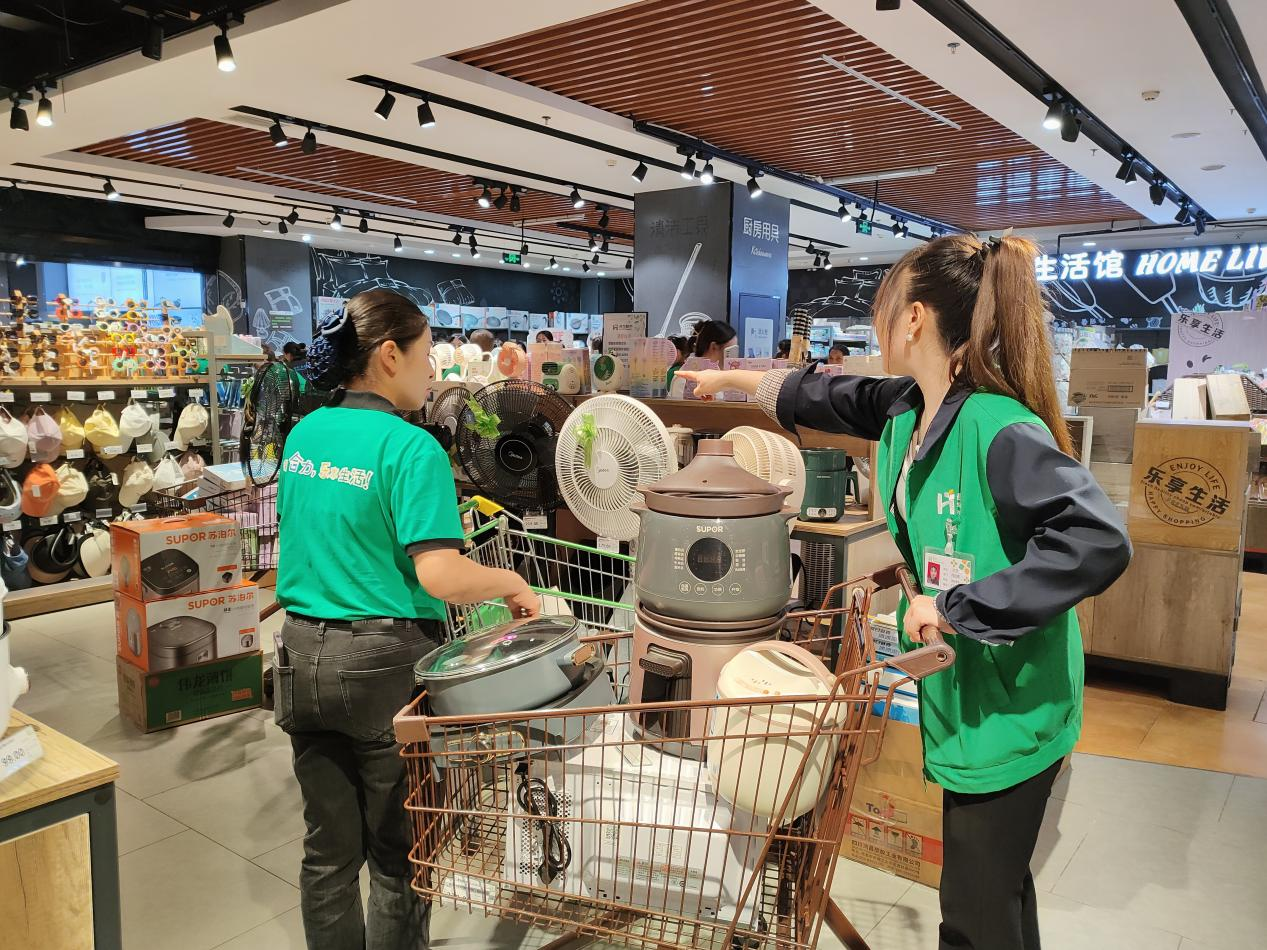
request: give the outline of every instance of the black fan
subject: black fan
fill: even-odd
[[[554,466],[557,437],[571,412],[570,403],[540,384],[517,379],[508,379],[489,384],[470,396],[471,405],[457,431],[458,454],[464,468],[481,493],[509,508],[553,511],[562,501],[555,477]]]
[[[244,402],[244,416],[240,439],[240,456],[244,473],[255,486],[270,485],[277,477],[287,434],[302,413],[299,379],[296,373],[281,363],[268,362],[256,372]]]
[[[426,421],[423,426],[451,456],[456,459],[457,433],[463,426],[463,418],[464,414],[469,418],[471,414],[466,402],[473,393],[464,385],[459,384],[450,386],[434,396],[426,415]]]

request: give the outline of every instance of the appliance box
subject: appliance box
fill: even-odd
[[[935,888],[939,886],[943,864],[942,807],[902,798],[858,783],[855,788],[841,849],[842,856],[859,863]]]
[[[532,331],[537,331],[550,328],[550,315],[547,313],[529,313],[528,318],[528,328]]]
[[[527,331],[529,327],[529,313],[525,311],[507,310],[507,316],[508,326],[509,330],[520,332]]]
[[[467,334],[476,329],[485,328],[486,318],[485,308],[481,307],[465,306],[461,306],[460,309],[462,330]]]
[[[436,306],[434,325],[441,328],[450,329],[455,329],[460,328],[462,319],[460,309],[454,305],[446,304],[442,304]]]
[[[146,672],[189,666],[260,649],[258,597],[256,584],[248,583],[225,590],[193,594],[145,602],[118,593],[115,600],[117,655]]]
[[[120,715],[141,731],[147,733],[261,706],[262,695],[262,654],[259,650],[231,658],[158,673],[146,673],[119,657],[116,662]]]
[[[1069,401],[1072,406],[1101,406],[1142,408],[1146,403],[1148,392],[1147,378],[1148,374],[1147,353],[1143,350],[1089,349],[1074,349],[1070,358]]]
[[[120,522],[111,524],[112,575],[115,590],[135,600],[150,601],[186,594],[230,588],[241,583],[241,533],[238,521],[221,515],[203,513],[179,517]]]

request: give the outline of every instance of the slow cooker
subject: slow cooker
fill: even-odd
[[[176,668],[210,661],[216,659],[216,628],[214,624],[201,618],[185,616],[170,618],[150,626],[148,632],[149,668],[151,672]]]
[[[645,502],[631,507],[641,518],[635,584],[638,602],[659,614],[683,620],[720,621],[746,621],[778,614],[785,608],[791,593],[790,542],[787,523],[798,511],[782,504],[791,489],[777,487],[745,471],[734,460],[732,443],[717,439],[700,440],[696,455],[686,467],[651,486],[639,488]]]

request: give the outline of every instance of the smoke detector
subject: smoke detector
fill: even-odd
[[[1141,92],[1141,96],[1145,102],[1150,102],[1157,100],[1161,94],[1159,90],[1146,90]]]

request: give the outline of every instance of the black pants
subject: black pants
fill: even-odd
[[[425,621],[376,621],[354,625],[286,617],[274,658],[277,724],[291,736],[296,777],[302,792],[306,831],[300,881],[302,915],[308,950],[417,950],[428,946],[429,906],[419,901],[411,886],[409,825],[404,807],[406,780],[399,747],[394,740],[392,717],[409,701],[413,687],[413,664],[436,646],[436,625]],[[368,915],[363,913],[358,880],[361,867],[368,862],[370,878]]]
[[[1030,866],[1050,792],[1060,767],[1059,761],[1038,775],[1003,791],[986,794],[966,794],[943,790],[944,861],[940,890],[942,919],[938,950],[1040,950],[1036,894]]]

